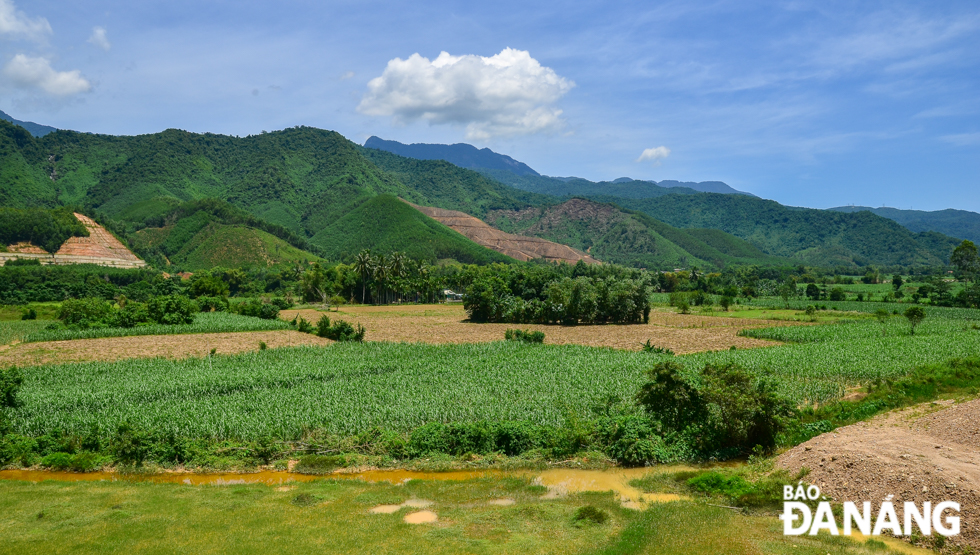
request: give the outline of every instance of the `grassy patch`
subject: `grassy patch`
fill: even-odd
[[[24,336],[23,342],[58,341],[110,337],[120,337],[150,335],[163,335],[230,332],[261,331],[290,329],[289,323],[276,319],[271,320],[245,316],[223,312],[198,313],[193,323],[185,325],[141,325],[130,328],[93,328],[81,330],[58,329],[54,330],[40,329]]]

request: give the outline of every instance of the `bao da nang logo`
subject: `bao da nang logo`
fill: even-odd
[[[944,501],[934,505],[927,501],[918,506],[912,502],[903,502],[903,519],[899,519],[891,495],[873,511],[870,502],[863,502],[860,508],[853,502],[843,502],[842,526],[838,526],[837,517],[832,511],[830,501],[820,501],[814,512],[806,502],[821,499],[818,486],[786,485],[784,489],[784,506],[779,518],[784,522],[784,535],[815,535],[824,529],[832,535],[849,535],[855,530],[866,536],[881,535],[884,531],[896,536],[909,536],[913,534],[930,535],[934,532],[943,536],[952,536],[960,534],[959,502]]]

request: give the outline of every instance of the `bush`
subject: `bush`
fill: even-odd
[[[702,369],[700,385],[695,385],[682,375],[683,367],[670,360],[656,365],[649,373],[652,380],[642,387],[636,400],[659,422],[665,431],[687,434],[704,453],[720,452],[747,453],[757,446],[768,450],[776,445],[777,436],[786,427],[788,417],[796,413],[791,403],[776,394],[775,385],[767,380],[760,379],[747,369],[735,364],[718,365],[708,364]]]
[[[266,304],[257,299],[253,299],[246,302],[231,306],[231,311],[244,316],[248,316],[271,320],[278,318],[280,309],[272,303]]]
[[[351,324],[341,319],[332,325],[329,316],[323,315],[316,326],[316,335],[337,341],[347,341],[362,342],[365,336],[366,331],[364,327],[358,324],[356,328]]]
[[[17,393],[24,380],[22,372],[15,365],[8,368],[0,368],[0,410],[7,408],[15,408],[18,406]]]
[[[144,303],[130,301],[126,303],[125,307],[115,312],[110,323],[114,327],[131,328],[141,324],[150,322],[150,317],[148,305]]]
[[[195,314],[198,312],[198,306],[186,296],[180,295],[156,296],[150,299],[147,306],[149,313],[150,319],[154,322],[165,325],[172,325],[189,324],[193,323]]]
[[[67,326],[84,329],[100,325],[105,325],[112,315],[113,309],[110,303],[99,298],[90,297],[78,299],[68,299],[63,302],[58,313],[58,318]]]
[[[150,435],[144,431],[134,428],[129,424],[125,422],[118,426],[117,430],[110,442],[110,451],[116,460],[124,464],[140,466],[150,453],[152,442]]]
[[[672,356],[675,354],[671,349],[664,347],[660,347],[652,344],[649,338],[645,343],[641,344],[642,351],[647,353],[656,354],[664,354]]]
[[[101,466],[102,460],[97,454],[84,451],[78,453],[72,454],[61,452],[57,452],[46,455],[41,460],[39,465],[56,470],[70,470],[78,472],[89,472],[95,470]]]
[[[540,331],[535,331],[515,329],[507,329],[505,332],[505,340],[528,343],[535,343],[542,344],[545,338],[545,334]]]
[[[196,299],[200,312],[223,312],[228,310],[229,306],[229,302],[226,297],[218,296],[201,296]]]
[[[276,297],[271,299],[270,304],[271,304],[280,310],[286,310],[292,308],[294,305],[294,303],[282,297]]]
[[[36,310],[32,307],[29,307],[22,309],[21,320],[37,320],[37,314]]]
[[[601,440],[606,446],[606,454],[620,463],[629,466],[639,466],[651,462],[658,462],[658,450],[661,444],[661,439],[655,432],[654,425],[647,418],[632,416],[625,416],[615,419],[605,419],[599,427],[599,433]]]

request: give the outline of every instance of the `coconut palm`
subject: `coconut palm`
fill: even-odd
[[[355,258],[354,267],[354,271],[360,275],[362,283],[362,304],[365,304],[366,290],[366,283],[368,278],[372,273],[374,261],[369,250],[362,250]]]

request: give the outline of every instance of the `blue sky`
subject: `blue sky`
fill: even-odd
[[[980,211],[980,10],[978,2],[836,1],[598,2],[261,2],[153,2],[0,0],[0,109],[15,117],[64,128],[112,134],[152,133],[168,128],[241,135],[305,124],[337,131],[359,144],[371,135],[406,142],[467,142],[510,155],[545,174],[602,180],[626,176],[643,179],[716,180],[785,204],[823,208],[851,204],[932,210],[952,207]]]

